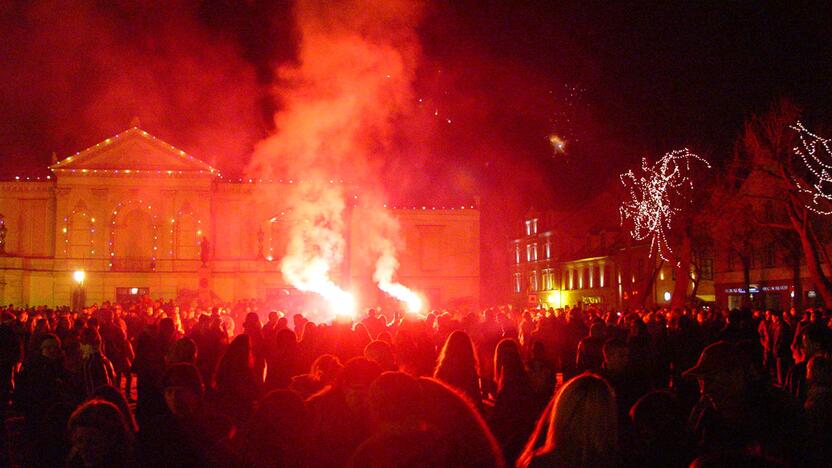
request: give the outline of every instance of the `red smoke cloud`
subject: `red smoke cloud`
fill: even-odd
[[[250,177],[268,179],[288,178],[299,181],[286,202],[292,211],[287,252],[281,263],[282,272],[287,281],[298,289],[319,294],[328,300],[335,313],[354,314],[355,310],[353,297],[337,285],[332,273],[343,260],[345,245],[344,223],[345,193],[342,184],[332,184],[333,178],[359,185],[362,199],[373,200],[373,205],[354,212],[356,223],[367,228],[366,239],[371,254],[379,258],[375,279],[383,290],[394,295],[407,289],[394,283],[397,222],[381,205],[380,169],[390,156],[396,131],[395,121],[404,117],[413,109],[412,85],[419,55],[419,43],[416,29],[420,16],[420,5],[412,1],[359,0],[340,2],[316,0],[298,0],[293,9],[299,36],[297,63],[279,67],[275,94],[282,108],[274,116],[275,134],[257,145],[249,170]]]
[[[0,108],[5,109],[1,126],[0,153],[12,156],[24,152],[37,152],[40,157],[26,159],[46,166],[51,150],[62,157],[127,128],[135,115],[146,130],[224,169],[239,167],[250,152],[252,144],[263,132],[258,111],[258,103],[265,91],[257,84],[254,67],[242,59],[236,44],[215,34],[200,22],[196,8],[183,3],[117,2],[99,8],[92,2],[39,1],[17,5],[6,3],[0,10],[0,56],[10,57],[0,69]]]

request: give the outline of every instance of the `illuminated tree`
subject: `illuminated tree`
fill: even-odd
[[[827,215],[832,214],[832,151],[830,151],[830,140],[821,137],[809,131],[799,121],[790,128],[797,132],[802,145],[794,147],[794,152],[800,159],[808,172],[807,176],[811,181],[807,186],[798,179],[794,179],[795,185],[806,198],[805,207],[816,214]]]
[[[622,225],[627,221],[633,223],[629,233],[637,241],[650,239],[650,257],[656,256],[663,262],[670,261],[678,273],[672,299],[672,306],[681,306],[688,300],[687,287],[692,265],[695,233],[698,223],[694,222],[694,213],[690,210],[694,187],[691,175],[691,162],[699,162],[710,168],[709,163],[703,158],[692,153],[687,148],[667,153],[655,163],[651,164],[644,158],[638,173],[631,170],[621,175],[622,184],[628,189],[630,198],[619,207]],[[670,239],[671,234],[680,251],[674,255]]]
[[[811,139],[814,135],[808,134],[802,126],[796,125],[800,110],[788,100],[780,100],[767,113],[754,116],[746,122],[740,141],[742,152],[741,168],[747,175],[743,184],[742,194],[749,199],[759,202],[770,202],[771,211],[780,215],[758,221],[760,226],[796,233],[808,270],[820,295],[826,304],[832,304],[832,282],[823,269],[822,262],[829,263],[829,256],[824,246],[828,232],[829,217],[821,215],[824,211],[824,196],[828,191],[823,170],[811,164],[814,159],[809,159],[822,139]]]
[[[652,165],[644,158],[638,175],[631,170],[621,175],[621,182],[629,189],[630,199],[621,204],[620,211],[622,225],[627,219],[632,221],[631,234],[636,241],[650,239],[651,245],[650,256],[655,254],[664,261],[668,261],[672,251],[667,239],[667,233],[671,230],[673,218],[680,210],[680,202],[687,198],[693,189],[693,183],[689,177],[691,161],[699,161],[710,167],[707,161],[685,149],[668,152],[658,161]]]

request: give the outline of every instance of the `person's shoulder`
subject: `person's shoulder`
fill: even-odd
[[[772,385],[768,385],[763,393],[762,398],[764,406],[771,408],[778,408],[790,412],[800,413],[802,407],[800,403],[792,394],[785,390]]]
[[[564,458],[559,452],[554,450],[535,454],[529,463],[528,467],[533,468],[567,467],[569,465]]]

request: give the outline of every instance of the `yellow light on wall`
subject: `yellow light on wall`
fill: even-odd
[[[557,308],[562,307],[562,295],[560,290],[554,290],[545,292],[540,295],[540,299],[543,304],[548,307]]]

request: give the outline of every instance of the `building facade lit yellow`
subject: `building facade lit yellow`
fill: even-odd
[[[223,301],[279,295],[291,289],[280,274],[280,260],[287,244],[287,227],[280,216],[292,207],[284,204],[296,181],[225,180],[215,168],[135,127],[53,164],[48,179],[0,181],[0,212],[7,228],[5,255],[0,257],[0,303],[23,305],[69,305],[76,285],[72,272],[85,271],[84,288],[86,304],[115,300],[124,295],[146,293],[152,297],[169,299],[210,298]],[[392,211],[401,224],[402,249],[397,279],[425,294],[431,306],[479,306],[480,213],[478,207],[470,204],[451,207],[373,207]],[[388,300],[371,282],[373,259],[361,254],[366,241],[354,219],[362,219],[361,210],[369,209],[356,204],[347,208],[347,257],[334,275],[337,283],[356,292],[362,305],[371,305]],[[267,185],[270,198],[259,196]]]
[[[633,244],[622,231],[597,229],[583,232],[572,232],[556,229],[558,219],[552,214],[531,210],[519,226],[519,236],[509,241],[509,252],[513,303],[520,306],[542,306],[547,308],[578,307],[624,308],[639,306],[669,306],[675,283],[673,269],[669,263],[661,263],[649,255],[649,245]],[[714,302],[713,259],[706,259],[703,263],[705,267],[696,289],[696,297],[703,302]],[[688,292],[693,294],[694,282],[690,281]]]

